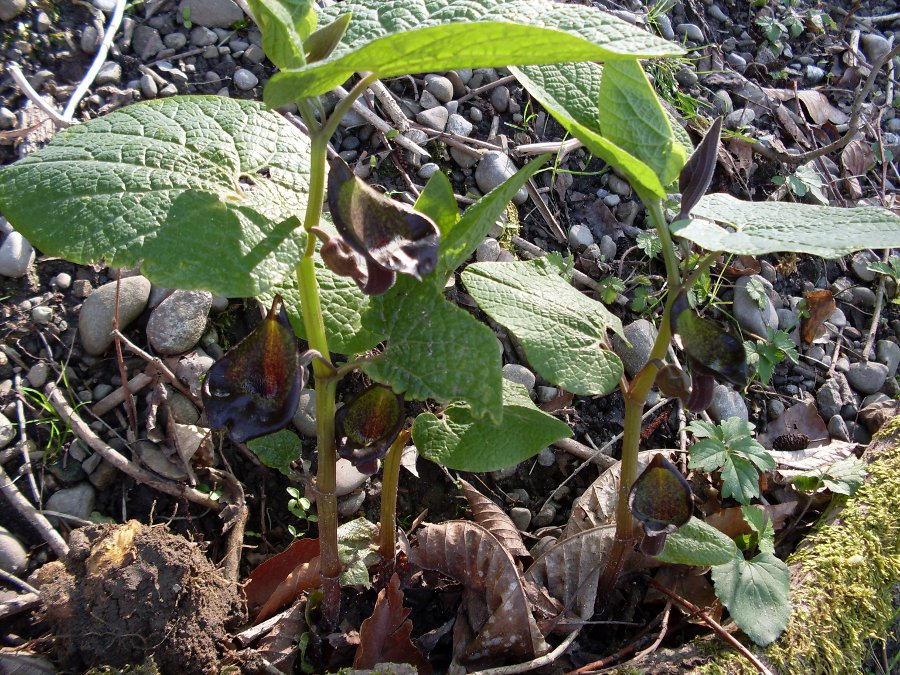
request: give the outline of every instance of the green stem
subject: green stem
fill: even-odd
[[[380,554],[385,562],[394,560],[396,541],[396,508],[402,452],[410,438],[409,430],[404,429],[391,446],[384,460],[382,484],[380,519]]]
[[[318,465],[316,485],[319,524],[320,564],[323,595],[322,611],[326,626],[333,627],[338,623],[341,602],[339,579],[342,568],[339,556],[337,535],[336,458],[334,418],[336,390],[338,381],[334,367],[330,365],[330,357],[314,263],[315,237],[310,230],[320,224],[324,200],[327,165],[327,144],[342,118],[355,100],[376,76],[372,75],[362,79],[336,107],[332,115],[320,125],[316,124],[309,101],[303,101],[299,108],[307,122],[310,134],[310,167],[308,200],[303,224],[308,236],[305,253],[297,268],[297,274],[304,325],[309,347],[321,354],[322,360],[314,359],[313,370],[315,377]]]
[[[633,549],[635,537],[633,520],[628,503],[628,496],[637,475],[641,420],[647,397],[655,381],[659,363],[665,357],[672,335],[670,318],[672,306],[681,287],[679,268],[674,245],[665,220],[661,200],[640,195],[647,206],[648,216],[656,228],[660,238],[664,260],[666,265],[669,290],[657,335],[646,366],[640,370],[630,384],[623,378],[620,386],[625,404],[625,413],[620,470],[620,480],[616,509],[616,530],[614,544],[599,583],[598,598],[606,597],[613,589],[629,552]]]

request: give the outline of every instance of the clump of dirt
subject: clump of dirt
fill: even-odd
[[[227,581],[196,545],[166,531],[164,526],[149,527],[130,520],[127,524],[87,526],[72,533],[70,551],[65,560],[47,564],[36,573],[46,617],[55,632],[61,661],[71,668],[104,665],[121,667],[151,659],[162,672],[214,672],[229,628],[245,620],[246,612],[236,584]]]

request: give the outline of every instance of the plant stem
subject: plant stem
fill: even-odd
[[[392,444],[384,460],[382,483],[380,519],[380,545],[379,550],[383,560],[393,562],[395,553],[396,512],[397,494],[402,453],[410,437],[410,431],[404,428]]]
[[[625,406],[625,413],[620,470],[619,490],[617,495],[615,540],[607,563],[599,582],[598,598],[604,598],[612,591],[626,559],[634,544],[634,523],[628,503],[629,492],[637,476],[641,420],[647,397],[654,383],[658,368],[657,364],[665,357],[672,335],[670,318],[672,306],[680,290],[681,282],[675,248],[666,223],[660,199],[639,195],[647,206],[648,216],[658,231],[667,270],[668,293],[657,335],[646,366],[640,370],[630,384],[623,378],[621,389]]]
[[[327,160],[327,144],[344,114],[376,76],[372,75],[362,79],[336,107],[332,115],[319,126],[315,122],[309,102],[304,100],[298,108],[305,117],[310,133],[310,166],[308,199],[303,224],[307,234],[307,244],[304,256],[298,265],[297,274],[304,326],[309,347],[319,353],[322,360],[313,359],[313,372],[315,377],[318,467],[316,486],[319,523],[320,560],[323,596],[322,611],[326,626],[333,627],[338,623],[341,601],[339,579],[342,568],[338,551],[337,531],[336,458],[334,417],[336,391],[338,380],[330,358],[314,264],[315,238],[310,229],[320,224],[324,200]]]

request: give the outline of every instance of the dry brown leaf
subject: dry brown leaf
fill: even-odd
[[[770,453],[776,462],[775,478],[784,483],[789,482],[794,476],[814,470],[821,469],[832,465],[853,455],[858,444],[835,440],[827,445],[796,451],[779,451],[771,450]]]
[[[796,98],[802,103],[807,114],[814,124],[821,125],[830,122],[834,124],[846,124],[849,120],[849,116],[831,104],[825,94],[817,90],[802,90],[796,91],[785,89],[762,88],[764,92],[769,96],[783,102],[790,101]]]
[[[740,506],[722,509],[706,517],[705,522],[732,538],[752,532],[744,517]],[[756,504],[755,508],[761,508],[772,523],[775,530],[781,529],[788,518],[795,514],[798,509],[798,501],[791,501],[786,503],[761,506]]]
[[[568,522],[561,538],[564,539],[575,535],[582,531],[614,523],[621,463],[617,462],[601,474],[585,491],[575,502]],[[638,473],[644,470],[657,452],[667,452],[666,450],[640,451],[638,458]]]
[[[308,630],[305,620],[306,601],[297,600],[289,612],[280,617],[271,630],[264,635],[255,646],[255,651],[276,668],[283,673],[292,673],[294,669],[294,663],[299,652],[298,645],[298,636]]]
[[[841,153],[841,164],[844,171],[844,177],[855,176],[863,176],[875,164],[876,160],[874,153],[870,145],[862,139],[854,139],[845,146]]]
[[[698,574],[697,568],[667,565],[659,569],[654,576],[656,582],[704,610],[705,614],[718,622],[722,620],[723,608],[716,595],[713,586],[705,574]],[[647,591],[646,602],[666,602],[669,598],[651,586]],[[688,622],[703,625],[706,621],[676,603],[673,606],[686,616]]]
[[[809,141],[806,136],[799,127],[795,121],[791,112],[785,105],[778,105],[774,110],[777,117],[782,126],[798,144],[808,149],[809,147]]]
[[[466,481],[461,479],[462,488],[473,514],[474,520],[486,529],[514,556],[529,556],[528,551],[518,530],[507,514],[491,500],[483,495]]]
[[[603,569],[615,538],[615,525],[608,525],[582,531],[575,535],[562,540],[539,557],[525,573],[526,580],[547,589],[550,595],[560,601],[567,610],[586,620],[593,614],[599,576]]]
[[[723,271],[724,275],[729,278],[734,279],[744,276],[749,276],[761,273],[761,264],[756,257],[749,255],[740,255],[733,258]]]
[[[751,143],[740,138],[734,137],[727,142],[728,149],[734,159],[735,166],[739,173],[746,178],[749,178],[753,164],[753,149]]]
[[[370,669],[381,663],[407,663],[413,665],[421,675],[430,674],[432,670],[429,662],[412,642],[410,638],[413,626],[408,617],[412,610],[403,606],[403,594],[400,588],[399,576],[395,573],[391,578],[387,587],[379,592],[372,615],[362,622],[359,633],[359,643],[352,666],[357,669]]]
[[[788,409],[778,418],[769,424],[766,431],[758,435],[757,439],[766,449],[771,449],[775,439],[782,435],[790,433],[802,433],[810,438],[810,448],[827,443],[830,437],[827,431],[827,426],[819,414],[815,404],[811,402],[797,404]]]
[[[518,570],[512,557],[493,535],[480,525],[467,521],[448,521],[440,524],[424,526],[418,533],[418,546],[410,551],[410,560],[420,567],[437,570],[457,580],[466,590],[466,612],[469,624],[475,634],[460,660],[471,664],[498,661],[506,663],[528,660],[544,653],[549,649],[543,638],[531,612]],[[464,631],[457,620],[457,631]]]
[[[250,609],[262,606],[285,580],[298,566],[308,562],[319,555],[319,539],[297,539],[288,548],[259,564],[250,574],[249,580],[243,589]]]
[[[801,338],[806,344],[811,344],[825,332],[824,323],[836,309],[836,304],[831,290],[825,289],[805,292],[803,297],[806,301],[809,316],[802,319],[801,326]]]

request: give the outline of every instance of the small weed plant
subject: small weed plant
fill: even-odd
[[[694,424],[693,467],[722,472],[728,493],[745,506],[756,536],[747,555],[730,539],[692,515],[690,488],[679,472],[660,455],[637,480],[641,418],[650,389],[665,386],[696,412],[709,404],[716,381],[745,386],[748,377],[744,344],[715,322],[698,316],[686,296],[722,253],[760,255],[783,250],[836,258],[858,249],[900,247],[900,219],[880,208],[840,209],[799,204],[745,202],[724,194],[705,195],[713,175],[721,124],[713,124],[696,150],[683,128],[666,113],[640,61],[684,54],[680,47],[593,8],[544,0],[436,0],[411,7],[406,0],[345,1],[320,10],[301,0],[250,0],[266,54],[280,70],[265,85],[265,103],[190,95],[139,103],[60,133],[49,146],[0,171],[0,206],[7,219],[45,253],[78,262],[128,266],[142,260],[144,273],[161,286],[205,289],[231,297],[257,296],[272,306],[265,322],[211,369],[203,392],[210,421],[239,441],[260,440],[282,471],[290,471],[281,443],[266,441],[291,420],[301,388],[311,375],[315,384],[318,466],[315,484],[324,621],[335,626],[340,615],[342,562],[339,549],[334,467],[338,454],[370,473],[385,459],[380,553],[392,563],[397,472],[408,432],[421,455],[456,470],[489,471],[521,462],[572,431],[567,425],[536,408],[523,387],[503,380],[495,331],[444,297],[447,280],[455,274],[484,313],[514,336],[536,373],[575,395],[598,396],[620,389],[626,405],[614,535],[594,590],[602,601],[612,593],[623,565],[642,539],[665,561],[711,567],[718,595],[742,629],[760,645],[775,640],[789,620],[788,569],[772,552],[771,532],[760,509],[748,504],[759,494],[757,474],[773,465],[744,422],[729,420],[719,427]],[[367,187],[342,160],[327,161],[327,144],[352,104],[377,77],[508,65],[533,98],[590,151],[625,176],[644,205],[655,237],[641,239],[647,255],[661,255],[666,276],[658,334],[647,365],[629,379],[610,345],[609,331],[623,336],[621,321],[604,306],[571,286],[572,263],[557,255],[526,262],[466,263],[516,193],[549,159],[535,159],[460,215],[445,173],[435,172],[412,208]],[[336,407],[338,383],[353,372],[363,372],[374,384]],[[321,97],[353,77],[348,96],[327,114]],[[294,104],[309,131],[306,136],[271,109]],[[404,400],[433,402],[407,429]],[[685,369],[666,362],[675,333],[685,353]],[[670,223],[663,204],[671,192],[680,192],[679,213]],[[310,351],[299,357],[294,333],[305,341]],[[294,506],[309,514],[297,491]]]

